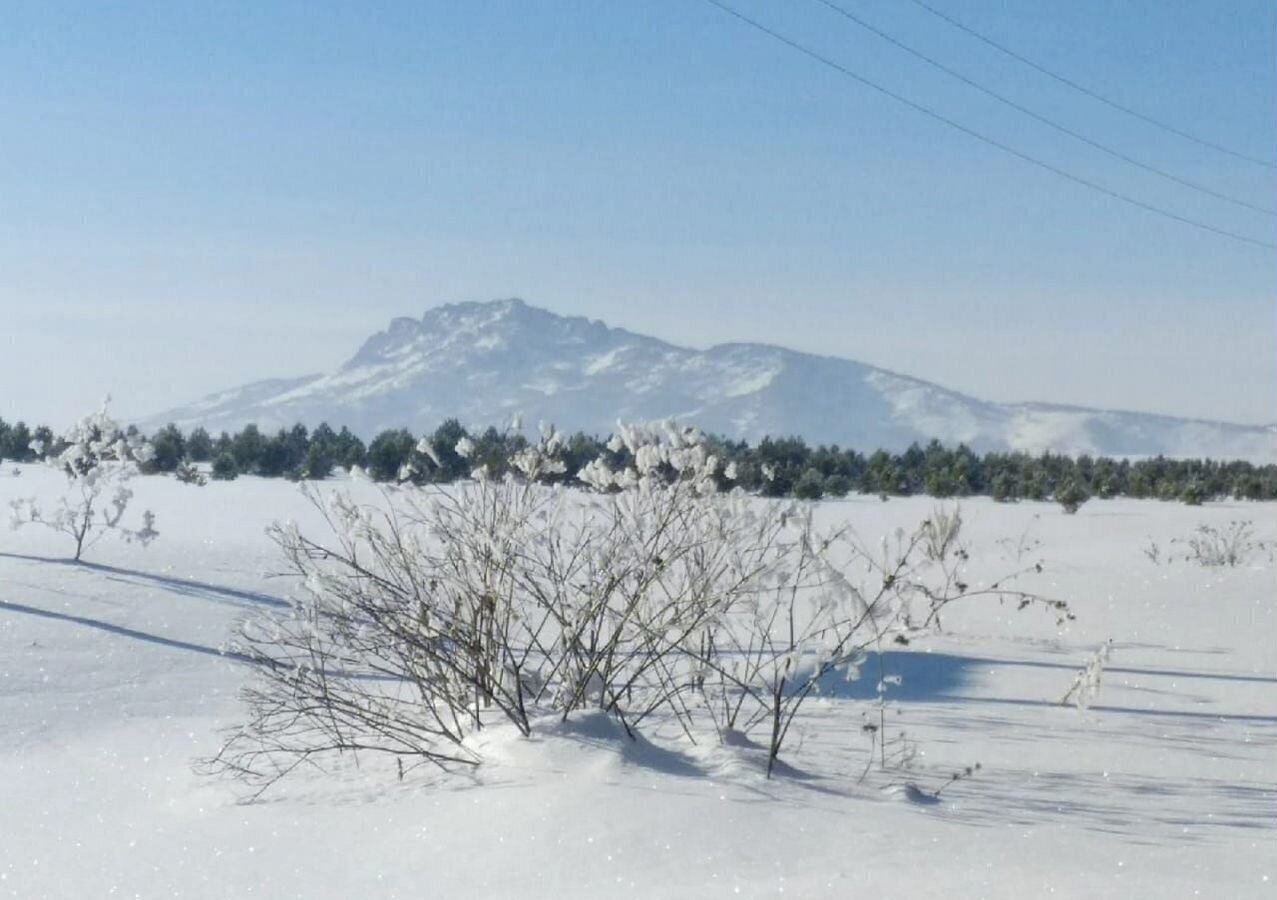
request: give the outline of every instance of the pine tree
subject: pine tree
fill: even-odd
[[[147,467],[148,472],[174,472],[186,455],[186,442],[182,433],[175,424],[170,423],[155,434],[151,440],[153,455]]]
[[[1077,480],[1070,480],[1054,492],[1054,498],[1063,508],[1065,514],[1075,514],[1082,505],[1091,497],[1084,487]]]
[[[1182,489],[1179,495],[1179,500],[1186,505],[1193,506],[1200,506],[1208,497],[1207,491],[1202,484],[1194,480],[1185,485]]]
[[[1017,483],[1015,477],[1008,472],[1000,472],[993,479],[990,485],[990,495],[995,502],[1011,502],[1018,499]]]
[[[468,436],[466,431],[454,417],[439,425],[429,439],[435,463],[430,474],[430,480],[445,483],[449,483],[469,475],[471,468],[470,463],[456,452],[456,446],[461,439]]]
[[[367,464],[369,473],[375,481],[396,481],[400,479],[400,472],[406,472],[405,467],[414,462],[416,439],[405,429],[383,431],[374,438],[367,450]]]
[[[838,498],[843,498],[850,492],[852,483],[849,477],[843,474],[838,473],[825,477],[824,486],[824,493],[828,496]]]
[[[213,443],[208,432],[202,427],[196,427],[186,439],[186,453],[190,460],[197,462],[205,462],[211,459],[213,454]]]
[[[792,490],[793,496],[799,499],[810,500],[820,500],[824,493],[824,477],[816,468],[807,468],[794,483]]]
[[[307,452],[301,467],[301,476],[310,480],[321,480],[330,476],[333,466],[333,461],[330,450],[326,445],[318,443],[312,443]]]
[[[239,474],[239,469],[234,456],[229,452],[223,452],[216,457],[213,462],[211,475],[214,480],[234,480]]]
[[[234,459],[237,473],[249,473],[257,470],[267,441],[255,424],[248,424],[232,439],[230,451]]]

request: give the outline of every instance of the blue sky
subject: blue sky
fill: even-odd
[[[0,55],[0,416],[64,423],[111,389],[120,412],[144,414],[256,378],[330,369],[391,318],[445,302],[510,296],[698,347],[729,340],[767,341],[886,366],[991,399],[1052,401],[1243,421],[1277,420],[1277,254],[1170,223],[1044,173],[858,86],[697,0],[420,3],[6,4]],[[1255,156],[1277,159],[1277,6],[1269,2],[929,1],[967,24],[1141,111]],[[932,71],[809,0],[738,0],[738,8],[887,86],[1059,167],[1210,224],[1277,242],[1277,220],[1195,194],[1069,140]],[[845,8],[1022,103],[1125,153],[1258,205],[1277,206],[1277,176],[1132,120],[997,55],[904,0],[842,0]]]

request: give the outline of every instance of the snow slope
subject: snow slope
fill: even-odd
[[[607,435],[617,419],[636,421],[678,416],[713,432],[741,439],[797,434],[814,443],[833,443],[865,449],[903,449],[914,441],[964,442],[979,451],[1008,449],[1126,456],[1153,455],[1277,460],[1277,428],[1188,420],[1146,414],[1030,404],[991,404],[917,379],[843,359],[815,356],[763,344],[725,344],[699,352],[578,317],[564,317],[512,300],[441,306],[419,319],[397,318],[333,373],[258,383],[210,396],[191,405],[155,415],[139,423],[149,431],[172,421],[185,428],[237,429],[252,421],[269,431],[302,423],[344,425],[367,437],[387,428],[430,429],[451,416],[470,426],[500,425],[518,412],[530,423],[547,420],[564,429]]]
[[[478,739],[488,762],[470,777],[415,771],[400,783],[391,764],[369,757],[326,776],[306,772],[246,806],[234,786],[194,775],[190,761],[217,748],[219,729],[236,722],[248,667],[217,651],[237,617],[283,601],[290,590],[262,528],[275,517],[292,517],[312,531],[319,525],[291,484],[247,478],[197,488],[151,476],[134,481],[138,507],[152,507],[162,535],[148,550],[106,539],[79,565],[65,563],[66,539],[27,527],[0,539],[0,898],[281,898],[874,897],[878,898],[1175,897],[1277,897],[1277,566],[1267,554],[1229,571],[1153,563],[1140,550],[1152,540],[1164,550],[1200,524],[1252,518],[1265,538],[1277,537],[1272,505],[1092,501],[1073,517],[1048,504],[964,503],[975,572],[1005,571],[1020,557],[1046,560],[1037,588],[1071,601],[1079,619],[1060,631],[1049,617],[987,604],[948,616],[947,632],[884,660],[901,677],[891,727],[906,729],[923,753],[911,778],[932,791],[955,769],[980,761],[981,773],[946,789],[939,803],[912,802],[891,776],[874,772],[860,784],[868,744],[860,730],[869,684],[817,701],[789,760],[803,776],[764,781],[749,748],[694,745],[662,729],[630,744],[603,719],[587,716],[524,740],[497,729]],[[856,498],[820,505],[826,521],[849,521],[869,541],[929,514],[931,501]],[[1098,701],[1086,712],[1055,704],[1089,654],[1109,637],[1115,648]],[[0,502],[61,487],[56,474],[25,466],[21,477],[0,476]]]

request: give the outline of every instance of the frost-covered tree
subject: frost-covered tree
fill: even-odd
[[[148,510],[143,512],[140,525],[132,529],[124,527],[123,520],[133,494],[127,483],[153,455],[152,446],[136,434],[128,434],[108,415],[108,397],[97,412],[82,419],[60,438],[58,454],[46,456],[46,463],[64,472],[69,488],[52,509],[44,509],[34,498],[15,500],[12,505],[11,525],[15,528],[28,524],[40,524],[66,534],[75,541],[74,559],[79,561],[84,551],[109,531],[114,531],[126,540],[147,544],[159,534],[154,528],[154,515]],[[46,448],[33,445],[35,453],[44,453]]]

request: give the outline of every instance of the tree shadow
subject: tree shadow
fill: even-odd
[[[937,652],[885,650],[867,652],[858,668],[857,677],[849,680],[844,673],[836,670],[826,673],[819,681],[817,690],[820,696],[851,700],[876,700],[880,693],[888,700],[910,702],[934,700],[959,695],[969,684],[975,672],[987,664],[990,660]]]
[[[888,701],[909,702],[946,701],[1057,709],[1061,703],[1050,700],[993,696],[969,690],[976,675],[994,668],[1047,668],[1076,673],[1079,666],[1062,663],[1025,660],[1008,660],[934,652],[903,650],[867,652],[855,680],[848,680],[842,672],[832,670],[820,679],[817,690],[820,696],[839,699],[867,701],[876,700],[880,694]],[[1277,715],[1146,708],[1093,702],[1087,707],[1091,712],[1219,722],[1240,722],[1258,724],[1277,724]],[[1269,676],[1138,667],[1106,666],[1105,673],[1134,674],[1172,678],[1277,684],[1277,679]],[[1184,698],[1184,691],[1174,691],[1168,695]]]
[[[0,558],[7,558],[58,565],[102,573],[112,580],[127,583],[134,579],[160,585],[182,595],[223,602],[227,600],[235,601],[235,605],[246,603],[281,608],[290,607],[289,602],[281,598],[258,592],[232,588],[205,582],[162,575],[87,561],[48,557],[0,551]]]
[[[243,653],[157,635],[87,617],[48,610],[0,599],[0,609],[23,614],[78,624],[113,634],[167,647],[189,651],[255,665],[259,661]]]
[[[1270,831],[1276,821],[1273,803],[1277,796],[1271,785],[1188,776],[1169,781],[1135,773],[1066,773],[1004,768],[996,779],[986,779],[978,788],[954,791],[955,802],[943,810],[944,817],[980,826],[1031,825],[1063,818],[1087,830],[1106,833],[1131,844],[1192,844],[1208,839],[1214,833],[1244,834],[1258,830]],[[1200,810],[1211,810],[1207,817]]]
[[[855,680],[848,680],[842,671],[830,671],[819,680],[818,691],[821,696],[854,700],[875,700],[882,680],[886,699],[903,702],[942,699],[976,699],[965,694],[975,674],[993,669],[1016,668],[1048,669],[1075,674],[1081,667],[1081,663],[968,656],[937,652],[887,649],[866,652]],[[1104,666],[1105,673],[1159,677],[1182,680],[1218,681],[1277,685],[1277,677],[1270,675],[1115,665]],[[1212,713],[1181,713],[1202,718],[1237,718],[1272,722],[1273,716],[1231,716]],[[1057,704],[1046,701],[1003,700],[981,696],[980,701],[1025,703],[1032,705],[1052,706]],[[1092,709],[1125,712],[1157,712],[1161,711],[1092,705]],[[1175,691],[1176,696],[1184,696],[1183,691]]]

